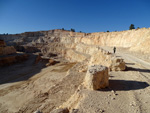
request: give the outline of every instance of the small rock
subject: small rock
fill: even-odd
[[[77,113],[78,111],[78,109],[72,109],[71,113]]]
[[[116,96],[119,94],[115,93]]]
[[[113,100],[117,99],[113,97],[112,100]]]
[[[111,92],[114,93],[115,93],[113,89]]]
[[[38,110],[33,113],[43,113],[39,110]]]
[[[111,96],[111,94],[107,95],[110,96]]]
[[[56,109],[49,113],[69,113],[69,112],[68,108],[59,108],[57,109]]]
[[[100,113],[104,113],[106,111],[101,109],[100,112]]]

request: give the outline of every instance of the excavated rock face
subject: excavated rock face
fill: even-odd
[[[24,61],[28,59],[29,55],[25,54],[21,55],[18,55],[8,56],[0,58],[0,66],[6,66],[11,65],[15,63],[18,63]]]
[[[81,62],[88,58],[88,55],[86,55],[82,53],[80,53],[72,49],[67,49],[64,55],[63,56],[68,60],[72,62]]]
[[[91,65],[93,66],[89,66],[88,70],[86,75],[84,84],[86,88],[93,90],[97,90],[103,88],[108,87],[109,83],[109,79],[108,81],[109,77],[108,72],[108,68],[104,66],[100,65]]]
[[[2,35],[1,34],[0,39],[7,41],[7,43],[20,43],[23,45],[30,44],[28,43],[35,45],[40,43],[41,44],[48,44],[56,42],[65,44],[68,43],[74,44],[75,43],[81,43],[89,45],[93,45],[106,46],[126,47],[131,48],[131,50],[137,51],[141,51],[145,53],[150,53],[149,49],[147,48],[150,48],[149,41],[150,37],[150,28],[143,28],[136,30],[131,30],[116,32],[111,32],[103,33],[105,32],[89,33],[81,33],[73,32],[62,30],[57,30],[59,29],[47,31],[29,32],[24,33],[20,34],[12,35]],[[146,44],[148,46],[142,46]]]
[[[5,47],[6,45],[6,43],[2,40],[0,40],[0,47]]]
[[[14,47],[12,46],[8,46],[4,47],[0,47],[0,55],[6,55],[16,53],[16,51]]]
[[[25,60],[27,60],[27,59],[29,55],[25,54],[18,54],[16,53],[16,49],[12,46],[6,46],[5,42],[1,40],[0,41],[0,68],[2,66],[6,66],[16,63],[21,62]]]
[[[7,55],[11,54],[16,53],[16,49],[12,46],[6,46],[6,43],[2,40],[0,40],[0,55],[2,56],[3,55]]]
[[[89,65],[93,65],[94,64],[99,65],[103,65],[110,68],[110,70],[117,71],[126,69],[125,68],[125,64],[123,60],[115,57],[110,53],[101,49],[99,45],[105,45],[102,43],[109,43],[107,42],[108,41],[103,39],[105,38],[99,38],[99,36],[106,37],[107,40],[108,39],[113,35],[117,33],[95,33],[89,34],[72,32],[59,30],[53,30],[51,31],[45,32],[44,31],[42,36],[40,36],[40,33],[30,33],[20,34],[25,37],[26,37],[25,42],[29,42],[27,44],[31,43],[31,41],[36,44],[33,46],[24,45],[20,46],[16,46],[16,48],[17,50],[29,53],[39,52],[40,51],[36,48],[40,48],[42,53],[45,57],[52,57],[52,54],[62,55],[63,57],[71,62],[81,62],[87,59],[90,59],[89,61]],[[111,45],[116,43],[112,41]],[[40,39],[44,40],[42,41],[38,41]],[[108,37],[105,36],[108,35],[109,37]],[[37,45],[37,40],[38,42],[38,44]],[[121,33],[124,34],[124,32]],[[37,38],[34,37],[36,36]],[[3,53],[4,54],[5,50]]]

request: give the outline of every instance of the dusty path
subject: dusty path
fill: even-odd
[[[127,66],[127,70],[125,71],[114,72],[110,72],[110,81],[109,79],[110,84],[109,88],[103,90],[97,91],[90,91],[85,89],[80,92],[81,93],[83,97],[74,108],[74,109],[79,112],[76,113],[124,113],[150,113],[150,85],[150,63],[143,60],[137,57],[132,55],[123,49],[119,49],[122,51],[117,51],[116,55],[119,57],[123,58],[125,61]],[[111,52],[112,52],[112,48],[108,47],[103,47],[103,49],[107,50]]]
[[[141,60],[142,56],[144,57],[144,55],[142,55],[142,53],[138,55],[139,54],[132,55],[134,54],[131,55],[129,51],[128,53],[128,50],[121,48],[117,49],[117,52],[115,54],[115,55],[124,59],[125,61],[137,64],[143,67],[148,68],[150,69],[150,62],[148,61],[146,61],[146,59],[143,60],[142,58]],[[102,47],[102,48],[111,52],[113,52],[113,48],[111,47]],[[150,58],[150,55],[149,56]]]
[[[101,108],[104,109],[107,113],[111,112],[120,113],[120,112],[125,113],[127,112],[132,113],[149,113],[150,111],[150,107],[149,109],[150,103],[150,63],[143,60],[137,57],[130,54],[127,54],[125,51],[121,50],[122,51],[117,51],[116,55],[119,57],[123,58],[125,61],[127,66],[127,70],[126,71],[118,72],[111,72],[110,75],[110,87],[108,91],[94,93],[99,95],[95,96],[91,95],[93,98],[97,97],[101,98],[99,99],[104,101],[103,102],[97,101],[98,104],[104,107]],[[112,52],[112,48],[108,47],[103,47],[104,49]],[[87,106],[87,111],[89,110]],[[97,96],[100,95],[102,96]],[[92,97],[91,100],[92,102]],[[111,90],[111,94],[110,92]]]

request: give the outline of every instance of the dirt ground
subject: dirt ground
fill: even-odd
[[[139,53],[128,52],[128,49],[117,48],[117,53],[114,54],[124,59],[126,63],[127,69],[124,71],[112,72],[108,73],[110,74],[109,82],[110,84],[108,88],[102,90],[96,91],[90,91],[86,89],[82,89],[79,93],[80,94],[82,98],[80,98],[76,104],[73,110],[77,112],[78,113],[125,113],[149,113],[150,111],[150,107],[149,109],[150,103],[150,64],[147,60],[143,60],[146,56]],[[107,47],[103,47],[103,49],[107,50],[111,52],[112,52],[113,48]],[[139,55],[141,56],[136,56]]]
[[[80,85],[81,85],[86,74],[86,72],[79,72],[79,69],[83,66],[87,66],[86,61],[81,63],[75,63],[63,62],[63,60],[59,63],[53,66],[45,67],[43,63],[34,64],[35,55],[31,55],[28,60],[21,64],[17,64],[7,67],[0,68],[0,113],[31,113],[39,109],[44,113],[50,113],[54,109],[60,106],[66,102],[76,91]],[[125,60],[127,68],[125,71],[110,72],[109,84],[110,83],[109,87],[105,89],[96,91],[92,91],[82,88],[78,92],[81,98],[75,98],[74,103],[71,107],[71,111],[75,113],[150,113],[150,68],[150,64],[149,60],[144,57],[146,56],[140,53],[129,52],[128,49],[118,48],[116,53],[117,57],[121,57]],[[112,48],[108,47],[103,47],[103,48],[112,52]]]

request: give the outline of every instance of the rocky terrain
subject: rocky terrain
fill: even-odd
[[[149,94],[150,86],[149,88],[150,78],[150,28],[143,28],[141,29],[116,32],[82,33],[56,29],[58,30],[30,32],[12,35],[0,35],[0,113],[31,113],[33,112],[54,113],[113,113],[111,112],[120,113],[150,113],[150,98]],[[114,45],[117,49],[117,53],[113,54],[113,49]]]

